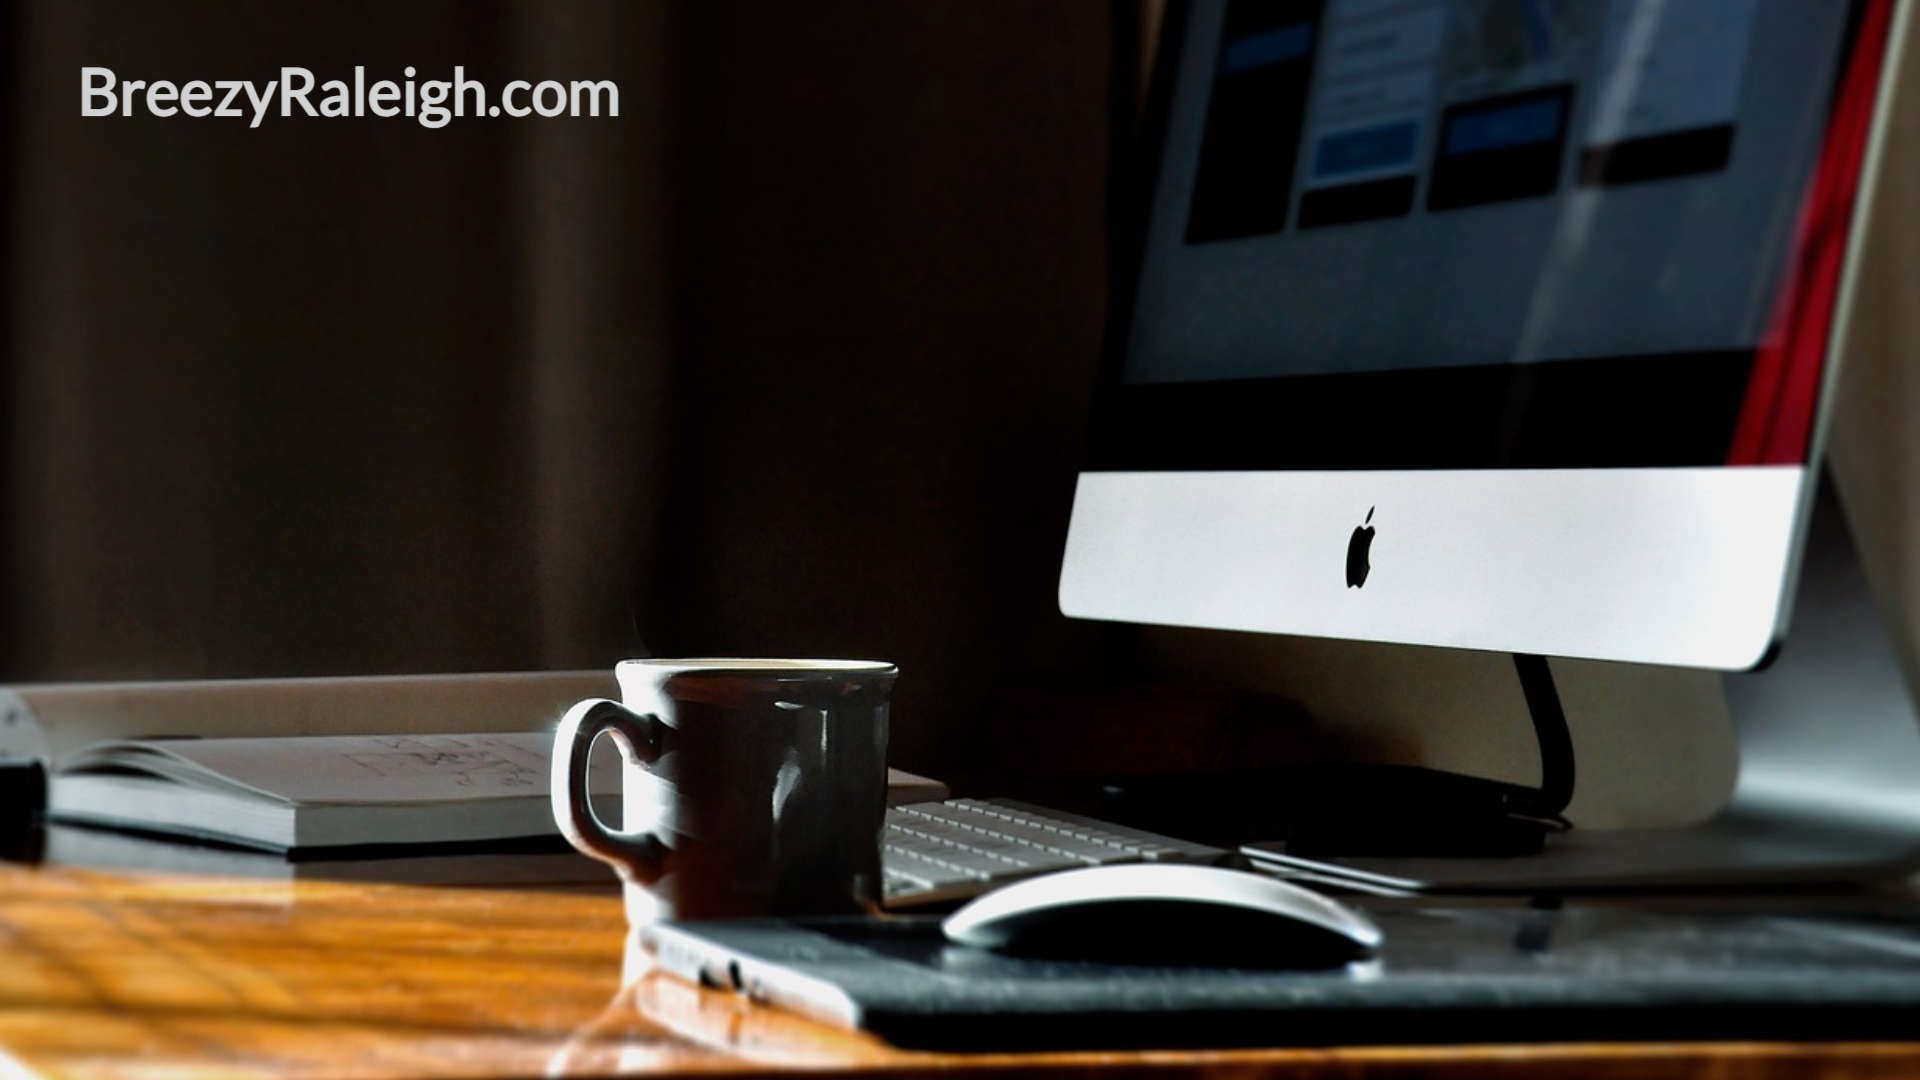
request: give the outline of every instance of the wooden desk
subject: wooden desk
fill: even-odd
[[[835,1031],[655,975],[620,987],[624,926],[614,891],[554,893],[124,876],[0,866],[0,1075],[165,1077],[268,1076],[535,1076],[629,1072],[757,1074],[788,1066],[894,1075],[976,1069],[1018,1074],[1062,1070],[1170,1075],[1340,1077],[1911,1077],[1920,1074],[1920,1044],[1527,1046],[968,1057],[902,1053],[857,1034]]]

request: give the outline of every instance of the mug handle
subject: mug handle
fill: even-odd
[[[553,816],[562,833],[581,852],[611,865],[639,884],[650,884],[662,876],[667,846],[652,834],[641,830],[610,830],[593,811],[587,784],[590,746],[601,733],[609,733],[626,763],[652,764],[663,754],[668,728],[656,715],[636,713],[618,702],[606,699],[587,699],[572,705],[557,726],[551,764],[550,791]]]

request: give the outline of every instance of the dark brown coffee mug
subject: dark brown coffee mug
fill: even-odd
[[[852,913],[877,910],[881,889],[879,843],[885,815],[888,703],[897,668],[886,662],[766,659],[625,660],[615,667],[623,702],[594,698],[574,705],[559,722],[552,760],[551,802],[558,827],[580,851],[611,864],[623,879],[629,923],[637,929],[660,919]],[[586,780],[590,747],[604,732],[622,755],[623,819],[618,829],[599,820],[589,803]]]

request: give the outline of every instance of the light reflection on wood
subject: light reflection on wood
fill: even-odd
[[[997,1072],[1155,1072],[1226,1077],[1274,1075],[1322,1078],[1373,1076],[1463,1077],[1920,1076],[1920,1043],[1859,1045],[1526,1046],[1121,1054],[945,1055],[901,1052],[860,1033],[836,1030],[651,973],[620,987],[625,929],[616,890],[477,890],[310,882],[266,883],[0,866],[0,1074],[142,1078],[300,1076],[527,1076],[629,1073],[764,1073],[789,1067],[902,1074],[976,1069]]]

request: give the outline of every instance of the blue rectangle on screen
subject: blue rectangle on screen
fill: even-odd
[[[1322,138],[1315,149],[1313,168],[1314,175],[1322,177],[1388,168],[1411,163],[1414,157],[1419,129],[1418,120],[1406,120],[1342,133]]]
[[[1230,74],[1303,59],[1310,53],[1313,42],[1314,22],[1304,21],[1238,37],[1226,43],[1221,62],[1221,74]]]
[[[1559,138],[1564,120],[1564,102],[1558,98],[1531,101],[1474,112],[1461,113],[1453,117],[1447,131],[1445,154],[1460,155],[1553,141]]]

